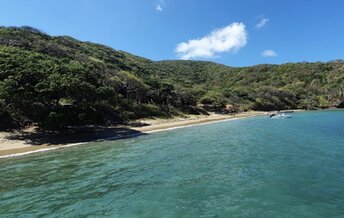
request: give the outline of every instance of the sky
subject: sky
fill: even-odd
[[[190,0],[0,0],[0,26],[32,26],[54,36],[63,35],[68,35],[83,41],[89,41],[107,45],[117,50],[122,50],[154,60],[178,59],[193,60],[206,60],[224,64],[230,66],[248,66],[267,63],[274,64],[307,61],[311,62],[344,59],[344,0]]]

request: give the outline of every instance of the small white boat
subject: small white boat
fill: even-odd
[[[271,118],[274,119],[281,119],[290,118],[293,116],[289,113],[285,113],[277,112],[278,113],[274,113],[268,116]]]

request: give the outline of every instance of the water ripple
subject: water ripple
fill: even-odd
[[[273,120],[262,117],[211,124],[141,136],[137,138],[98,143],[18,158],[0,160],[0,217],[37,217],[35,216],[64,217],[93,216],[98,217],[285,217],[341,217],[344,213],[344,121],[343,111],[339,112],[322,112],[298,113],[291,119]]]

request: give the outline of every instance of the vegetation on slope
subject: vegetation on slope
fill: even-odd
[[[162,61],[156,62],[97,44],[79,41],[67,36],[53,37],[30,27],[0,27],[0,119],[3,126],[36,123],[45,128],[61,128],[71,125],[100,124],[110,124],[143,117],[176,115],[183,113],[205,113],[204,109],[214,111],[223,111],[226,106],[229,111],[250,110],[276,110],[298,108],[308,109],[325,108],[344,105],[344,63],[340,61],[325,63],[301,63],[277,65],[261,65],[250,67],[234,68],[210,62],[190,61]]]

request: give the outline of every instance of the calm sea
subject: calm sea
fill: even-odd
[[[5,159],[0,160],[0,217],[161,217],[344,217],[344,111],[328,111],[324,112],[309,112],[295,113],[291,119],[271,119],[264,117],[259,117],[223,122],[143,135],[135,138],[97,143],[22,157]]]

